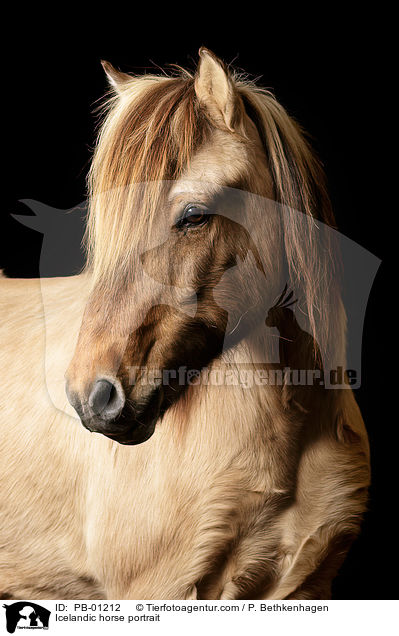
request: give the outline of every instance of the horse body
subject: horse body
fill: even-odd
[[[222,279],[238,251],[243,268],[249,268],[255,296],[273,299],[281,285],[281,271],[273,250],[265,250],[262,266],[247,233],[231,220],[202,219],[202,211],[210,197],[209,182],[216,188],[233,183],[245,172],[255,192],[272,197],[272,180],[255,127],[243,113],[243,101],[232,102],[233,85],[216,59],[202,52],[203,67],[194,87],[200,104],[213,97],[208,105],[207,138],[168,188],[169,203],[163,207],[171,212],[193,200],[197,205],[191,221],[182,228],[182,216],[172,223],[171,238],[141,252],[141,262],[153,280],[149,292],[140,279],[136,248],[128,255],[135,268],[110,261],[129,237],[130,215],[116,223],[104,204],[90,230],[105,248],[82,276],[40,281],[0,280],[3,301],[1,362],[6,374],[1,384],[2,459],[0,496],[3,514],[0,560],[0,593],[9,598],[327,598],[331,582],[350,544],[358,532],[369,480],[367,435],[351,390],[315,392],[311,410],[296,409],[294,400],[288,409],[279,387],[254,384],[249,387],[192,383],[182,391],[178,385],[149,391],[140,378],[129,387],[128,370],[133,363],[175,369],[181,364],[195,364],[199,373],[206,365],[212,370],[237,369],[255,359],[260,346],[268,347],[263,321],[254,317],[240,333],[243,307],[249,307],[248,284],[235,275],[236,306],[229,308],[237,338],[223,349],[226,315],[215,302],[215,290],[232,291]],[[183,101],[194,95],[192,81],[164,82],[148,78],[148,86],[157,86],[157,102],[172,90]],[[197,285],[197,308],[188,318],[171,294]],[[126,89],[111,116],[117,123],[110,132],[119,134],[128,92],[138,87]],[[281,247],[282,232],[268,227],[265,215],[258,222],[268,240]],[[169,98],[170,131],[181,124],[180,102],[172,103]],[[113,163],[104,170],[118,188],[125,185]],[[155,147],[166,124],[161,106],[161,121],[153,121]],[[65,394],[63,377],[67,368],[68,396],[86,428],[77,420]],[[99,387],[110,386],[112,391],[99,410]],[[148,102],[137,104],[142,117],[155,102],[150,90]],[[108,69],[112,82],[129,80]],[[343,325],[335,348],[341,350]],[[211,241],[203,243],[204,232],[211,233]],[[218,259],[212,264],[209,255],[217,251]],[[197,111],[187,111],[191,121]]]

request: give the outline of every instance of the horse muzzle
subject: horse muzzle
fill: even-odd
[[[84,427],[91,432],[100,433],[119,443],[127,445],[139,444],[149,439],[154,432],[156,423],[160,416],[162,397],[162,387],[151,387],[150,391],[145,392],[139,399],[127,399],[120,381],[116,378],[101,378],[96,380],[86,396],[82,397],[78,392],[71,390],[67,382],[66,393],[69,401],[79,416]]]

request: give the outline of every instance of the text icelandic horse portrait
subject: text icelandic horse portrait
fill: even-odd
[[[207,49],[200,49],[198,68],[193,74],[180,69],[172,75],[128,76],[103,63],[110,87],[89,175],[89,205],[86,234],[87,262],[80,275],[30,280],[1,278],[1,464],[0,595],[5,599],[322,599],[331,597],[331,584],[360,528],[369,482],[369,455],[366,431],[350,386],[327,387],[322,380],[329,369],[345,364],[346,321],[340,288],[340,258],[333,239],[334,221],[321,168],[301,130],[270,93],[229,69]],[[276,382],[256,381],[245,386],[229,381],[203,381],[205,374],[226,378],[242,369],[264,379],[273,371]],[[288,383],[287,367],[318,382]]]

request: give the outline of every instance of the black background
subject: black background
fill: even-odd
[[[387,381],[382,354],[387,325],[382,310],[387,291],[383,289],[385,237],[388,232],[382,199],[385,188],[385,167],[380,142],[386,123],[383,102],[386,90],[383,72],[387,62],[373,17],[367,24],[357,19],[351,24],[344,15],[337,20],[326,11],[316,26],[287,12],[277,17],[248,8],[248,13],[215,23],[213,17],[186,15],[176,8],[162,16],[150,6],[147,14],[106,11],[102,30],[79,17],[69,22],[61,12],[48,24],[49,16],[28,18],[13,31],[12,44],[4,53],[2,71],[6,115],[3,121],[3,156],[9,169],[4,186],[5,200],[1,215],[0,265],[9,276],[31,277],[37,275],[42,235],[23,227],[10,217],[9,213],[27,214],[27,208],[17,201],[24,198],[35,199],[60,209],[71,208],[85,199],[85,179],[95,138],[95,106],[107,87],[99,59],[106,59],[126,72],[142,73],[173,62],[194,70],[199,46],[206,45],[226,61],[256,77],[263,86],[272,88],[278,99],[309,133],[325,168],[339,230],[383,260],[371,293],[365,323],[363,348],[362,387],[355,392],[370,435],[373,478],[369,507],[360,538],[352,549],[334,585],[334,597],[342,599],[395,598],[395,592],[388,582],[395,557],[389,546],[394,526],[392,509],[395,499],[396,468],[393,456],[397,434],[395,423],[382,417],[382,410],[388,400]]]

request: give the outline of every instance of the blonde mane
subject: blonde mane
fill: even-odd
[[[132,212],[140,199],[141,219],[134,217],[135,228],[140,221],[149,228],[155,214],[158,200],[165,182],[178,178],[195,152],[205,140],[210,127],[195,98],[193,77],[162,77],[148,75],[143,77],[133,77],[125,88],[122,96],[112,97],[105,105],[106,117],[100,132],[89,176],[90,209],[86,237],[89,265],[93,267],[94,279],[101,278],[104,271],[110,277],[122,260],[124,265],[128,267],[129,243],[125,241],[132,233]],[[138,184],[145,184],[145,189],[133,186]],[[120,241],[117,245],[111,241],[112,237]]]

